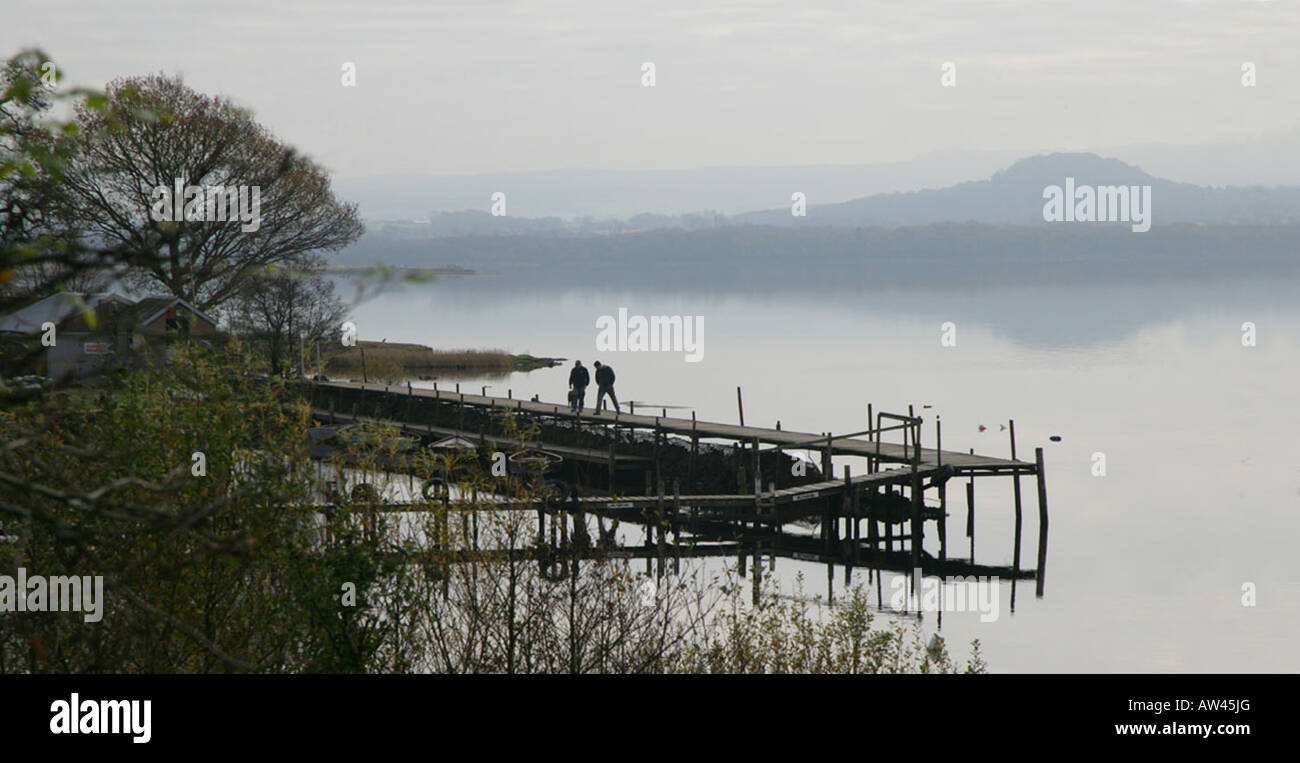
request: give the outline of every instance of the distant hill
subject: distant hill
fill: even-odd
[[[1064,184],[1067,177],[1074,177],[1076,185],[1151,185],[1154,225],[1178,223],[1221,224],[1259,223],[1268,224],[1300,222],[1300,186],[1264,188],[1204,187],[1156,178],[1138,168],[1120,161],[1090,153],[1058,153],[1025,158],[985,180],[965,182],[947,188],[875,195],[834,204],[819,204],[815,197],[809,197],[806,217],[792,216],[789,206],[737,215],[730,219],[733,224],[757,224],[783,227],[820,226],[849,227],[885,227],[974,222],[999,225],[1043,224],[1044,187]]]
[[[493,192],[506,192],[508,216],[528,218],[628,218],[643,213],[672,216],[713,210],[727,215],[773,207],[789,199],[793,191],[801,191],[822,202],[842,201],[877,193],[944,187],[971,178],[983,177],[1023,155],[1024,151],[963,151],[930,154],[906,161],[874,164],[755,167],[720,167],[650,170],[561,169],[544,171],[461,175],[406,174],[335,180],[332,185],[341,198],[358,203],[362,216],[368,220],[427,220],[432,213],[472,211],[487,213]]]

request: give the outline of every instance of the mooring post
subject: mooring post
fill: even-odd
[[[737,398],[739,419],[739,423],[743,428],[744,424],[743,403],[741,387],[737,385]]]
[[[1036,447],[1035,452],[1039,510],[1039,538],[1038,551],[1036,597],[1043,597],[1045,581],[1045,571],[1047,555],[1048,523],[1048,513],[1043,451],[1042,447]]]
[[[1013,487],[1015,518],[1015,528],[1013,558],[1013,568],[1017,577],[1021,568],[1022,509],[1020,475],[1018,467],[1016,467],[1013,476]],[[1016,461],[1016,446],[1014,420],[1009,420],[1009,432],[1011,459]]]
[[[823,453],[822,464],[822,474],[824,479],[829,481],[834,479],[832,455],[832,444],[833,442],[832,433],[826,431],[826,445]]]
[[[756,494],[761,493],[762,477],[760,453],[760,445],[758,437],[756,436],[752,439],[753,455],[753,478],[754,490]]]

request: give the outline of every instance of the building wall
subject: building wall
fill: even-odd
[[[65,332],[58,333],[54,346],[47,348],[45,352],[45,374],[57,381],[69,376],[84,378],[96,375],[107,361],[117,356],[119,350],[117,338],[113,334],[82,332]]]
[[[182,308],[177,311],[179,316],[190,321],[190,336],[204,336],[216,334],[216,326]],[[165,313],[151,323],[141,326],[141,332],[150,335],[165,334],[167,317]]]

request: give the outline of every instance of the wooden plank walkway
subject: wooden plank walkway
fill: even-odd
[[[489,434],[483,434],[420,423],[396,421],[391,423],[405,433],[414,434],[439,435],[445,437],[457,436],[470,441],[482,440],[492,446],[503,449],[520,446],[520,440]],[[522,446],[531,449],[543,450],[574,459],[603,464],[609,462],[610,455],[609,451],[532,441],[525,441]],[[374,417],[341,412],[332,412],[323,408],[313,408],[313,417],[327,421],[331,416],[341,423],[359,423],[382,420]],[[616,453],[614,457],[619,465],[644,465],[653,461],[648,457]]]
[[[657,426],[663,432],[685,436],[750,443],[757,439],[760,443],[795,450],[824,451],[827,439],[823,434],[703,421],[686,418],[607,412],[598,415],[590,412],[575,414],[569,411],[569,405],[426,389],[410,388],[410,395],[481,408],[503,408],[590,424],[602,424],[654,430]],[[1036,463],[921,447],[921,467],[953,466],[957,474],[1036,474]],[[910,463],[912,448],[905,448],[902,444],[851,438],[831,438],[830,447],[832,455],[849,455],[896,463]],[[314,382],[317,386],[407,396],[408,388],[338,381]]]

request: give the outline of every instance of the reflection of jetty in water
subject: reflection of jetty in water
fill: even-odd
[[[500,554],[537,556],[544,565],[558,557],[643,559],[660,574],[683,558],[736,556],[742,576],[751,569],[758,589],[764,555],[826,564],[830,590],[836,564],[844,566],[847,581],[855,568],[866,568],[883,605],[880,570],[936,576],[987,576],[1012,580],[1012,610],[1017,580],[1034,579],[1038,597],[1044,593],[1048,520],[1042,448],[1036,448],[1034,462],[1016,460],[1014,422],[1010,428],[1012,459],[941,450],[942,425],[935,417],[936,448],[922,448],[922,418],[869,410],[870,429],[841,435],[805,433],[774,429],[653,415],[572,413],[566,405],[409,387],[380,387],[348,382],[317,382],[307,386],[316,418],[335,426],[382,421],[400,428],[410,447],[473,446],[486,465],[494,452],[513,454],[512,467],[544,470],[551,493],[548,498],[494,500],[496,509],[538,511],[538,539],[552,538],[547,548],[501,549]],[[975,478],[1004,476],[1013,479],[1015,526],[1014,550],[1011,565],[981,565],[974,561]],[[1036,477],[1039,534],[1036,566],[1027,569],[1021,566],[1021,476]],[[969,555],[964,559],[948,555],[948,488],[964,488]],[[451,495],[434,475],[429,476],[424,495],[454,509],[473,511],[475,502]],[[645,527],[642,546],[615,546],[605,520]],[[537,433],[526,443],[504,431],[499,416],[504,410]],[[865,472],[853,475],[847,463],[835,478],[834,458],[855,457],[866,461]],[[429,504],[420,502],[379,504],[379,511],[418,511]],[[925,548],[926,523],[934,523],[938,555]],[[819,452],[820,466],[795,457],[790,451]],[[389,467],[401,472],[400,453]]]

